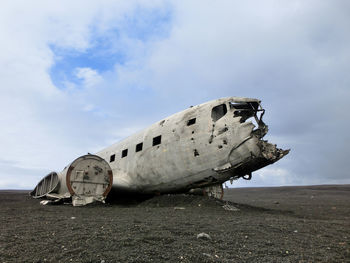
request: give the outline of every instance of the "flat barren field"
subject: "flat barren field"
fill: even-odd
[[[97,262],[101,263],[114,262],[350,262],[350,185],[334,185],[330,186],[314,186],[292,187],[226,189],[223,202],[202,196],[184,195],[168,195],[158,196],[142,201],[131,200],[79,207],[69,205],[41,206],[38,201],[29,197],[27,191],[0,191],[0,262]]]

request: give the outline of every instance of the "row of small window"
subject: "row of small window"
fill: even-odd
[[[153,141],[152,146],[155,146],[161,144],[161,135],[158,136],[153,138]],[[135,148],[135,152],[139,152],[142,151],[143,147],[143,143],[142,142],[138,144],[137,144]],[[123,158],[127,156],[128,154],[128,149],[124,149],[121,154],[121,158]],[[114,154],[110,156],[110,162],[114,162],[115,160],[115,154]]]
[[[158,136],[153,138],[153,141],[152,146],[155,146],[161,144],[161,135]],[[138,144],[137,144],[135,148],[135,152],[137,152],[142,151],[143,147],[143,143],[142,142]],[[192,125],[196,123],[196,118],[193,118],[187,121],[187,126],[188,126]],[[121,154],[121,158],[123,158],[127,156],[128,154],[128,149],[124,149]],[[110,156],[110,162],[114,162],[115,160],[115,154],[114,154]]]

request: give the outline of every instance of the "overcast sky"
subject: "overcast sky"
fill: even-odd
[[[233,186],[266,186],[350,183],[350,178],[347,165],[350,154],[350,121],[348,106],[350,95],[350,2],[333,0],[311,1],[150,1],[45,1],[11,1],[2,2],[0,16],[0,189],[32,189],[43,176],[52,171],[59,171],[76,158],[88,152],[93,153],[165,117],[194,105],[222,97],[235,96],[260,98],[266,111],[264,118],[270,129],[266,139],[285,149],[291,148],[290,154],[278,162],[253,173],[252,181],[237,180]]]

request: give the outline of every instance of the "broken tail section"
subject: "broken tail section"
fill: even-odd
[[[56,202],[63,200],[71,199],[74,206],[80,206],[99,201],[103,203],[112,187],[113,179],[113,174],[109,165],[105,160],[98,156],[89,154],[80,157],[75,160],[62,171],[58,174],[53,172],[43,178],[30,194],[35,198],[47,199]]]

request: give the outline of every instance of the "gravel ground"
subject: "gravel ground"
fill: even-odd
[[[68,205],[42,206],[23,191],[0,191],[0,262],[97,262],[101,263],[114,262],[350,262],[350,185],[324,186],[226,189],[224,201],[189,195],[163,195],[140,201],[123,202],[75,207]]]

